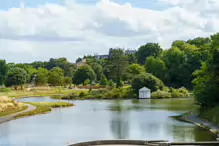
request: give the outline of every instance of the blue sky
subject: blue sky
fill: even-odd
[[[145,8],[156,10],[162,10],[167,7],[166,6],[162,4],[157,2],[157,0],[112,0],[115,2],[119,4],[123,4],[128,2],[132,4],[132,6],[136,7]],[[22,0],[24,1],[26,6],[31,7],[37,7],[38,5],[42,5],[48,3],[63,4],[65,0]],[[20,0],[1,0],[4,2],[1,2],[0,7],[1,10],[6,10],[13,7],[19,7],[20,5]],[[100,0],[74,0],[78,3],[89,4],[94,4]]]

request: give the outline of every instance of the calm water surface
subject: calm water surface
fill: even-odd
[[[90,140],[109,139],[128,139],[153,140],[186,141],[184,142],[195,141],[206,141],[215,140],[215,137],[210,133],[191,124],[178,121],[169,117],[182,113],[191,109],[192,107],[192,100],[184,100],[178,99],[176,100],[127,100],[123,101],[113,100],[108,101],[104,100],[100,101],[101,100],[72,101],[76,106],[68,108],[55,109],[49,114],[33,116],[8,122],[0,125],[0,146],[64,146],[68,144],[78,142]],[[58,101],[47,97],[33,97],[21,99],[22,101],[47,102]]]

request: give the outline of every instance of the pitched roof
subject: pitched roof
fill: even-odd
[[[142,88],[138,90],[141,91],[146,91],[151,90],[149,88],[145,87]]]

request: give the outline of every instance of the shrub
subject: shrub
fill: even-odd
[[[11,92],[11,89],[9,88],[0,88],[0,92]]]
[[[107,78],[102,74],[101,76],[100,85],[103,85],[104,86],[108,84]]]
[[[171,98],[171,94],[165,91],[158,90],[158,91],[153,92],[152,94],[152,98],[159,99],[167,98]]]
[[[165,86],[164,87],[162,91],[170,92],[170,88]]]
[[[154,76],[150,74],[146,73],[147,74],[141,74],[134,77],[132,81],[132,87],[137,94],[138,92],[138,90],[143,87],[145,86],[146,87],[150,89],[151,89],[152,92],[159,90],[162,90],[164,86],[163,82],[161,80]]]
[[[108,83],[110,87],[115,87],[115,82],[114,84],[113,80],[109,80],[109,83]]]
[[[171,94],[172,98],[185,98],[189,97],[189,93],[183,86],[182,88],[176,89],[171,89],[172,93]]]
[[[81,98],[86,96],[86,93],[83,91],[82,90],[79,94],[80,99]]]

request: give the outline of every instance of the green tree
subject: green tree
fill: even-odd
[[[101,65],[96,62],[91,62],[87,64],[90,65],[96,75],[96,79],[99,81],[101,78],[102,73],[103,75],[103,69]]]
[[[183,81],[185,78],[184,79],[184,74],[188,74],[187,70],[184,65],[186,62],[186,57],[185,53],[180,50],[180,49],[176,47],[173,47],[168,50],[164,51],[163,58],[164,63],[166,64],[167,70],[167,71],[169,78],[167,82],[168,85],[171,86],[179,88],[180,87],[183,85]]]
[[[206,44],[210,44],[211,43],[211,39],[210,38],[196,37],[198,38],[188,40],[187,43],[193,45],[194,45],[200,48],[206,45]]]
[[[145,65],[145,61],[147,57],[152,56],[157,57],[161,55],[162,51],[162,49],[159,44],[155,43],[148,43],[145,45],[141,46],[138,50],[136,54],[138,62],[139,63],[143,65],[144,63]]]
[[[100,64],[103,68],[103,73],[106,77],[108,79],[112,79],[110,75],[110,72],[113,66],[110,60],[106,59],[102,59],[101,61],[100,59]]]
[[[211,36],[211,41],[212,39],[211,46],[211,57],[209,57],[207,61],[203,63],[201,69],[196,71],[195,71],[194,75],[197,77],[193,80],[194,88],[194,93],[197,104],[200,105],[201,109],[204,110],[211,108],[219,104],[219,100],[218,96],[219,92],[219,51],[219,33],[216,34]]]
[[[84,84],[85,80],[89,79],[92,83],[96,78],[96,76],[93,70],[89,65],[85,64],[85,65],[79,67],[74,74],[73,79],[73,83],[77,85],[82,84]]]
[[[0,60],[0,86],[3,85],[8,71],[8,65],[7,65],[5,60]]]
[[[151,56],[147,58],[146,61],[145,68],[147,72],[152,74],[157,77],[163,81],[164,81],[168,80],[168,76],[167,72],[166,74],[167,70],[165,63],[159,58],[155,58],[152,56]]]
[[[110,73],[112,77],[116,82],[116,84],[117,88],[121,86],[121,83],[120,85],[123,76],[125,72],[126,68],[128,65],[127,57],[123,51],[122,49],[112,49],[110,60],[110,61],[112,65],[112,69],[111,67]]]
[[[27,82],[30,82],[35,74],[36,74],[37,70],[32,66],[28,64],[17,64],[15,65],[14,66],[14,67],[18,67],[23,69],[27,72],[28,76],[27,78]]]
[[[186,42],[182,40],[177,40],[172,43],[172,47],[176,47],[180,49],[183,48],[183,47]]]
[[[135,54],[129,54],[128,56],[127,54],[129,64],[132,64],[137,63],[137,59]]]
[[[15,89],[17,89],[17,86],[21,86],[21,87],[26,83],[27,83],[28,76],[27,72],[23,69],[18,67],[13,67],[15,68],[12,68],[8,71],[6,79],[6,86],[15,86]]]
[[[106,77],[102,74],[101,76],[100,85],[105,85],[103,86],[108,85],[108,82]]]
[[[39,67],[36,73],[35,84],[37,86],[46,85],[48,82],[48,74],[49,74],[48,70],[40,67],[40,69]]]
[[[132,87],[137,94],[139,90],[139,89],[145,86],[146,87],[150,89],[151,89],[152,92],[159,90],[162,90],[164,86],[163,82],[161,80],[154,76],[150,74],[146,73],[147,74],[141,74],[134,77],[132,81]]]
[[[72,78],[70,77],[65,77],[64,80],[64,84],[65,88],[67,85],[71,85],[72,83]]]
[[[132,79],[133,77],[139,74],[141,74],[145,72],[143,67],[138,64],[132,64],[128,66],[126,70],[126,75],[128,80]]]
[[[64,77],[64,73],[62,69],[58,67],[55,67],[49,71],[48,81],[49,85],[54,86],[62,86],[63,84]]]

